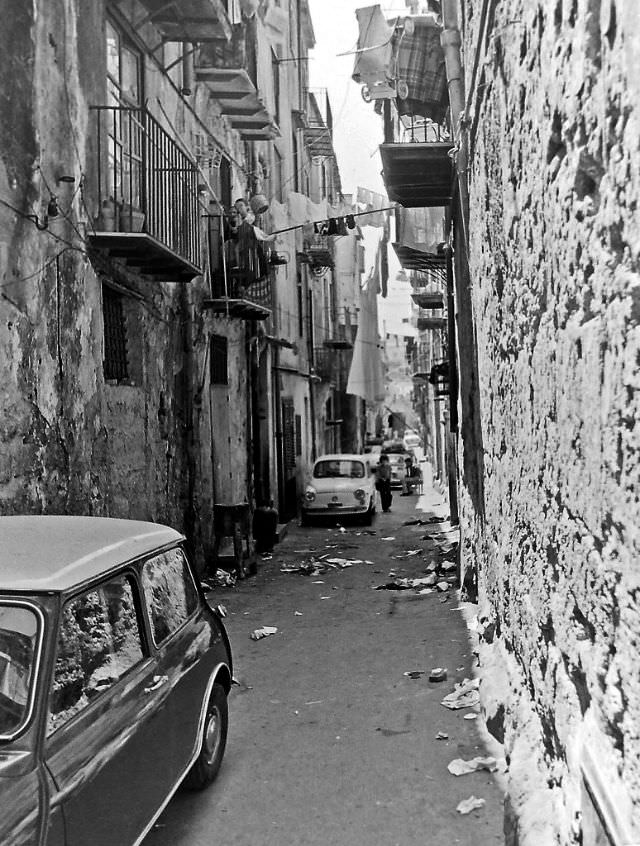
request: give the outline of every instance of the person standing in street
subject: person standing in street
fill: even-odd
[[[392,500],[391,487],[391,467],[387,453],[381,453],[378,465],[376,472],[376,477],[375,486],[379,493],[383,512],[389,512]]]

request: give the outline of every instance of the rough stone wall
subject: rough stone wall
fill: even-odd
[[[616,794],[621,826],[640,823],[640,676],[636,668],[640,627],[638,551],[639,537],[638,388],[640,384],[640,252],[639,187],[640,10],[634,0],[507,0],[491,4],[487,41],[480,41],[479,4],[465,0],[465,77],[470,85],[475,54],[481,52],[468,120],[470,144],[470,271],[478,339],[485,470],[485,523],[480,522],[464,496],[466,528],[475,533],[485,638],[482,659],[492,670],[484,694],[494,732],[504,739],[511,775],[511,803],[519,818],[519,843],[581,843],[581,813],[587,813],[580,769],[597,743],[604,771],[611,771],[602,792]]]

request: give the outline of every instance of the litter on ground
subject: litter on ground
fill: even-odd
[[[479,809],[485,805],[485,800],[481,798],[477,798],[472,795],[467,799],[463,800],[457,805],[456,810],[461,814],[468,814],[475,809]]]
[[[435,737],[436,740],[447,740],[449,739],[449,735],[445,732],[439,731]]]
[[[480,700],[478,687],[480,682],[476,679],[466,679],[456,685],[451,693],[444,697],[441,704],[451,710],[455,710],[472,707],[478,704]]]
[[[429,675],[429,681],[434,682],[441,682],[447,679],[447,669],[445,668],[437,667],[432,669]]]
[[[467,774],[481,770],[486,770],[490,772],[494,772],[498,769],[497,760],[489,755],[488,757],[477,757],[469,760],[457,759],[452,760],[448,765],[447,769],[452,775],[457,776]]]
[[[251,632],[250,637],[251,639],[256,641],[264,638],[274,634],[278,631],[277,627],[267,626],[263,626]]]

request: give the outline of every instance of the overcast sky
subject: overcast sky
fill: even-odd
[[[353,193],[359,185],[384,194],[384,187],[380,175],[381,167],[378,145],[382,140],[382,119],[374,113],[372,104],[365,104],[361,97],[360,86],[351,80],[354,64],[354,55],[338,57],[339,53],[356,50],[358,31],[355,9],[373,4],[368,0],[309,0],[317,44],[309,64],[312,87],[326,87],[329,91],[334,119],[334,142],[345,193]],[[407,11],[403,1],[381,1],[384,12]]]
[[[360,86],[351,79],[354,63],[354,55],[338,57],[337,54],[355,50],[359,36],[355,9],[373,4],[371,0],[309,0],[317,44],[309,64],[311,87],[328,88],[334,119],[334,146],[341,174],[344,193],[355,193],[358,186],[386,194],[381,175],[381,164],[378,146],[383,140],[382,118],[373,112],[373,104],[366,104],[361,97]],[[394,277],[399,267],[395,253],[389,249],[390,272],[389,297],[379,302],[379,318],[381,330],[401,334],[410,334],[404,321],[410,313],[409,284],[396,281]],[[391,17],[396,13],[408,13],[404,0],[381,0],[382,10]]]

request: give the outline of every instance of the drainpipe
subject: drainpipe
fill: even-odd
[[[441,43],[444,51],[449,97],[453,138],[457,148],[456,159],[455,158],[462,212],[465,244],[469,244],[467,237],[469,213],[469,200],[467,179],[468,159],[468,145],[464,125],[464,83],[461,62],[461,36],[459,31],[457,10],[458,0],[443,0],[442,11],[444,28],[441,34]]]

